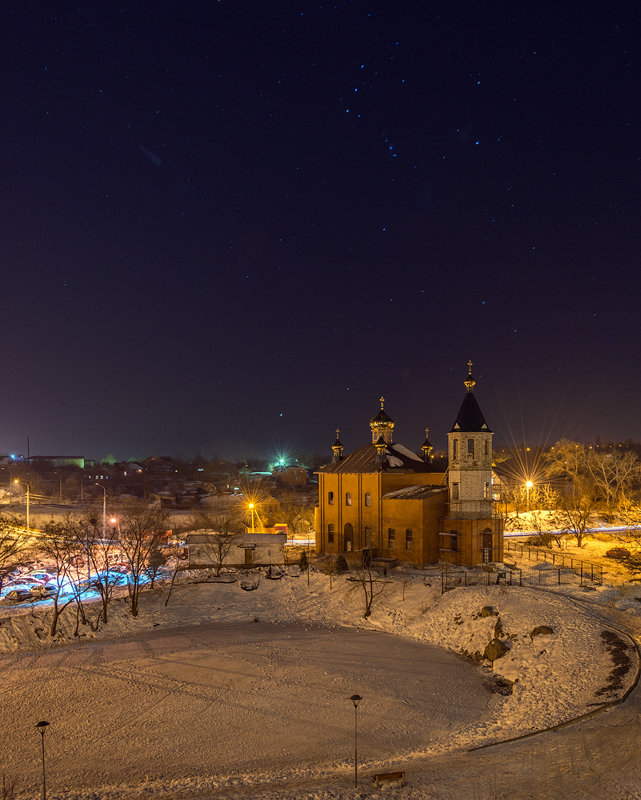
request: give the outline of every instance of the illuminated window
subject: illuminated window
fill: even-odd
[[[350,492],[346,492],[345,497],[345,505],[347,506],[351,506],[352,504],[352,493]]]
[[[395,547],[395,529],[391,528],[388,528],[388,548],[392,549],[393,548]]]
[[[334,503],[334,493],[333,491],[329,491],[328,494],[328,503],[329,505],[333,505]]]
[[[454,500],[458,500],[459,498],[459,483],[453,483],[452,486],[451,499]]]
[[[328,543],[333,543],[334,541],[334,524],[328,524]]]
[[[410,529],[406,529],[405,536],[405,550],[413,550],[413,531]]]
[[[474,457],[474,439],[468,439],[467,442],[467,452],[469,456]]]
[[[369,507],[372,503],[371,500],[371,494],[370,492],[366,492],[364,496],[364,505]]]

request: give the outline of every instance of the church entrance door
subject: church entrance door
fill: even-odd
[[[344,551],[349,552],[353,551],[354,547],[354,529],[352,523],[347,523],[344,527]]]
[[[488,532],[482,532],[482,563],[489,563],[492,559],[492,534],[489,530]]]

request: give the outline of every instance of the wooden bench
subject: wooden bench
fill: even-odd
[[[378,773],[373,776],[373,781],[377,784],[393,782],[398,782],[403,786],[405,782],[405,771],[392,771],[388,772]]]

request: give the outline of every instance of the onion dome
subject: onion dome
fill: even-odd
[[[343,446],[339,439],[340,429],[336,428],[336,440],[332,446],[333,456],[333,460],[335,464],[340,461],[342,457],[343,451]]]
[[[472,375],[472,368],[473,364],[469,359],[468,364],[468,375],[464,383],[468,392],[473,392],[476,382]]]
[[[421,448],[422,453],[423,451],[424,460],[428,461],[431,455],[433,448],[432,444],[429,440],[429,428],[425,428],[426,437],[424,442]]]
[[[386,443],[392,443],[393,437],[394,421],[384,410],[384,406],[385,398],[381,396],[379,400],[381,406],[379,412],[370,420],[370,427],[372,435],[372,443],[375,444],[381,436]]]

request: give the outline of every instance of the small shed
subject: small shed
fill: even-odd
[[[247,533],[233,535],[231,544],[225,554],[222,562],[224,566],[242,567],[247,566],[280,565],[284,563],[284,547],[288,537],[285,533]],[[214,532],[201,532],[187,534],[186,539],[188,553],[189,567],[201,567],[216,566],[219,556],[218,539],[220,535]]]

